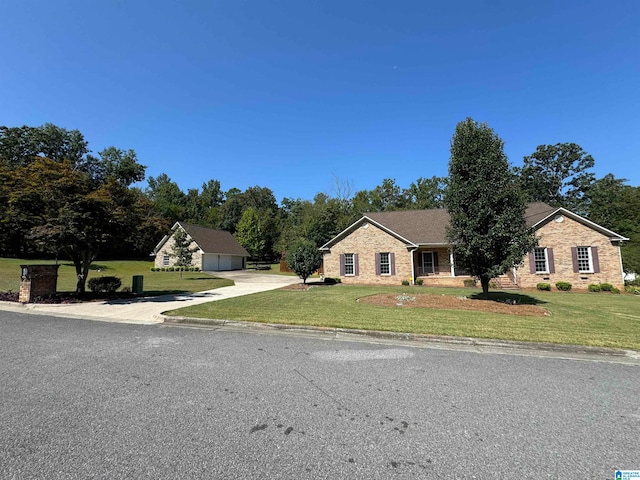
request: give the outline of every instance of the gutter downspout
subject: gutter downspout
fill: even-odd
[[[621,243],[623,242],[618,242],[618,253],[620,265],[621,272],[622,278],[622,284],[624,287],[625,283],[625,274],[622,260],[621,251]]]

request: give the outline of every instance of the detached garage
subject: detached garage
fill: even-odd
[[[153,252],[156,267],[166,267],[175,265],[176,259],[173,255],[174,235],[178,229],[184,231],[192,241],[191,246],[194,251],[192,258],[192,265],[206,271],[217,271],[240,270],[246,268],[246,264],[249,254],[229,232],[180,222],[176,222],[172,228],[171,233],[167,235],[158,243]]]

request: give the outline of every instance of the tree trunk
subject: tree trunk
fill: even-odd
[[[86,277],[83,273],[83,266],[81,261],[75,261],[74,259],[74,263],[77,277],[76,290],[77,296],[81,296],[85,293]]]
[[[71,255],[75,268],[77,277],[76,292],[80,297],[83,296],[86,291],[86,283],[90,266],[95,257],[94,252],[86,251],[85,251]]]
[[[487,299],[489,298],[489,287],[490,279],[486,277],[480,277],[483,295],[484,298]]]

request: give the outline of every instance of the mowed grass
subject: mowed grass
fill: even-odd
[[[195,292],[214,289],[235,284],[232,280],[217,278],[202,272],[182,272],[182,279],[179,272],[151,272],[150,268],[154,265],[152,261],[97,261],[92,264],[88,278],[103,276],[116,276],[121,279],[123,288],[127,287],[131,288],[133,275],[143,275],[144,295],[157,295],[161,294]],[[49,261],[12,259],[2,258],[0,262],[0,291],[19,291],[21,280],[20,276],[21,272],[20,265],[25,264],[55,264],[55,261]],[[69,260],[59,260],[57,292],[74,292],[77,280],[74,266]]]
[[[417,295],[421,293],[474,296],[479,290],[415,287],[377,287],[337,285],[312,288],[306,291],[277,290],[193,306],[169,312],[170,315],[193,317],[204,319],[221,319],[268,323],[401,332],[453,336],[608,347],[640,350],[640,297],[622,294],[558,292],[491,293],[494,299],[517,299],[521,302],[539,305],[550,312],[550,316],[534,317],[456,310],[398,307],[384,307],[358,302],[359,298],[377,294],[388,293]]]

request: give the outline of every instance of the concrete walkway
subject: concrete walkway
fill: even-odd
[[[163,323],[161,313],[166,311],[193,305],[261,292],[275,289],[301,282],[299,277],[257,273],[250,271],[232,271],[230,272],[215,272],[215,276],[233,280],[235,285],[197,293],[135,298],[135,299],[67,304],[18,304],[11,302],[0,302],[0,309],[19,312],[98,320],[123,323],[144,324]]]

